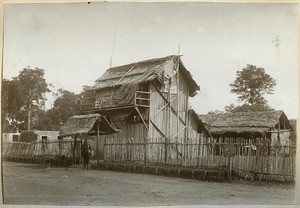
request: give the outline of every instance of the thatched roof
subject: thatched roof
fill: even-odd
[[[188,111],[189,115],[195,119],[197,123],[198,127],[198,133],[202,133],[203,131],[208,134],[209,134],[208,130],[207,130],[205,125],[201,120],[198,115],[195,111],[196,110],[194,110],[190,108],[189,110],[188,108]]]
[[[213,134],[238,133],[259,133],[261,134],[269,132],[270,130],[278,127],[279,119],[281,124],[285,124],[286,129],[290,129],[292,128],[284,112],[280,110],[270,111],[246,112],[227,113],[221,114],[215,114],[199,115],[201,120],[209,130]]]
[[[130,84],[143,83],[154,80],[158,80],[162,83],[165,77],[170,77],[176,74],[174,70],[176,65],[179,60],[179,69],[189,85],[190,96],[194,96],[200,88],[197,84],[188,70],[184,66],[179,56],[172,55],[163,58],[159,58],[142,61],[125,65],[109,68],[101,77],[97,79],[94,85],[90,90],[95,90],[117,86]]]
[[[99,132],[101,135],[106,134],[110,134],[118,132],[120,130],[115,129],[109,122],[105,117],[99,114],[91,114],[89,115],[76,115],[68,119],[65,124],[61,127],[59,131],[60,137],[66,136],[79,135],[96,135],[97,133],[97,122],[99,119]]]

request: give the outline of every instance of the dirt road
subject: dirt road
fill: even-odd
[[[294,185],[285,185],[276,183],[266,184],[259,184],[256,182],[245,182],[236,181],[232,183],[224,182],[209,182],[159,176],[95,170],[86,171],[77,166],[67,170],[64,168],[45,168],[39,165],[10,162],[3,161],[3,167],[4,197],[4,204],[69,205],[144,205],[186,205],[209,204],[221,205],[234,204],[293,204],[294,194]]]

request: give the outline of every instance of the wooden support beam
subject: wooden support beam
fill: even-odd
[[[138,108],[139,107],[135,107],[135,109],[138,113],[143,123],[147,130],[148,132],[149,130],[149,128],[144,119]]]
[[[113,85],[115,86],[120,83],[121,80],[135,67],[133,65],[121,78]]]
[[[153,85],[156,90],[162,98],[163,98],[166,103],[168,103],[168,100],[156,86],[157,85]]]
[[[187,141],[188,141],[187,139],[189,135],[188,134],[188,128],[185,128],[184,139],[185,146],[184,151],[184,166],[186,166],[187,160],[186,162],[187,152]],[[187,125],[189,117],[188,116],[188,99],[186,99],[185,110],[185,122]],[[189,95],[189,90],[188,93]]]
[[[169,101],[168,100],[161,92],[155,85],[153,85],[156,90],[159,94],[165,101],[166,102],[168,103]],[[179,97],[179,95],[180,95],[186,91],[188,91],[188,88],[184,90],[179,93],[178,92],[178,96],[176,96],[170,100],[170,104],[171,103],[177,98],[175,97]]]
[[[178,61],[176,69],[177,73],[176,76],[176,80],[177,84],[176,82],[177,87],[176,94],[176,100],[177,114],[178,116],[177,115],[176,126],[177,124],[176,129],[177,132],[176,137],[176,142],[178,142],[179,128],[179,81],[180,83],[179,74],[179,61]],[[178,154],[177,156],[177,163],[178,161]]]
[[[152,118],[156,115],[161,111],[167,107],[168,106],[170,106],[171,111],[175,114],[183,125],[187,125],[186,124],[183,119],[179,116],[178,112],[176,112],[176,110],[171,106],[172,100],[173,102],[176,98],[176,97],[172,99],[169,102],[165,97],[162,93],[161,93],[159,89],[156,88],[156,86],[154,86],[155,88],[164,100],[166,103],[165,105],[160,108],[157,112],[152,115]],[[185,91],[187,90],[183,90],[180,94],[184,92]]]
[[[153,114],[151,118],[153,118],[155,116],[164,109],[165,109],[168,104],[168,103],[164,105],[157,111],[157,112]]]
[[[152,120],[150,120],[151,123],[156,130],[160,133],[164,140],[165,139],[167,138],[163,132],[158,128]],[[171,145],[172,148],[176,151],[177,151],[180,156],[181,157],[182,157],[182,153],[178,151],[180,150],[176,149],[177,148],[173,146],[175,145]]]
[[[179,120],[183,125],[187,125],[185,121],[181,118],[177,112],[171,107],[171,109],[172,111]]]
[[[97,123],[97,134],[96,147],[96,151],[97,165],[99,168],[99,144],[100,136],[99,129],[100,121],[98,118]]]
[[[105,110],[104,112],[109,116],[110,120],[115,126],[118,130],[119,128],[115,121],[113,120],[108,111]]]
[[[166,136],[156,125],[150,118],[150,121],[153,126],[161,135],[162,136],[165,138]]]
[[[168,138],[170,139],[171,135],[171,87],[172,81],[171,83],[171,78],[167,81],[169,81],[168,98],[168,117],[167,121],[168,137],[166,138],[165,139],[165,162],[167,165],[168,159]]]
[[[186,130],[184,129],[188,126],[186,124],[184,127],[173,136],[170,138],[172,139],[179,135],[183,130]]]

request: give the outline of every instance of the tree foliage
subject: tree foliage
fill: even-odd
[[[38,116],[37,114],[40,109],[44,106],[45,100],[45,93],[51,91],[48,89],[48,85],[44,77],[44,70],[39,68],[32,69],[28,67],[20,71],[19,75],[11,80],[2,79],[2,128],[6,131],[14,131],[18,126],[21,130],[25,128],[27,124],[28,113],[31,112],[33,123],[37,123]]]
[[[65,123],[66,120],[70,117],[74,115],[80,111],[80,104],[78,96],[74,93],[66,90],[60,89],[58,90],[59,94],[59,97],[55,100],[53,110],[57,111],[58,113],[59,118],[58,122],[61,123]]]
[[[78,95],[74,93],[67,90],[62,89],[58,89],[57,97],[51,109],[47,110],[45,114],[40,113],[40,119],[38,128],[40,129],[44,129],[46,128],[50,130],[59,130],[60,127],[66,122],[68,118],[79,113],[80,111],[80,95]]]
[[[262,106],[256,105],[258,106],[246,104],[240,105],[235,106],[234,104],[230,104],[230,105],[225,107],[225,112],[227,113],[244,112],[249,112],[266,111],[273,110],[272,108],[266,105]]]
[[[15,79],[11,80],[4,79],[2,80],[1,105],[2,105],[1,112],[2,131],[5,132],[12,132],[16,131],[19,125],[22,121],[22,120],[24,113],[23,105],[24,101],[21,90],[21,85],[19,81],[20,80]]]
[[[209,111],[208,114],[223,114],[224,112],[219,110],[215,110],[213,111]]]
[[[240,71],[237,71],[236,74],[237,76],[233,83],[230,84],[231,90],[230,92],[238,95],[238,101],[247,103],[252,106],[267,106],[267,101],[264,97],[265,94],[273,94],[273,89],[276,84],[276,80],[271,77],[270,75],[265,72],[264,68],[257,67],[252,65],[248,65]]]
[[[50,92],[48,85],[48,84],[44,78],[44,70],[36,67],[37,68],[32,69],[28,67],[26,68],[25,68],[20,72],[18,77],[16,77],[20,82],[22,86],[21,90],[23,96],[26,101],[26,105],[28,108],[29,104],[32,104],[41,107],[44,105],[45,98],[45,94],[43,93]]]
[[[2,107],[1,111],[2,115],[2,130],[6,132],[16,130],[21,111],[21,109],[23,101],[21,91],[21,86],[19,81],[15,79],[11,80],[3,79],[2,82],[2,96],[1,101]]]
[[[15,132],[17,128],[24,131],[27,127],[28,114],[30,111],[30,125],[31,129],[48,130],[58,130],[66,121],[70,117],[81,112],[81,104],[83,100],[94,96],[93,92],[89,90],[91,86],[83,86],[83,90],[80,94],[76,94],[67,90],[62,89],[58,89],[55,95],[56,97],[50,110],[45,111],[45,93],[50,92],[49,87],[53,87],[52,85],[47,83],[44,77],[44,70],[39,68],[32,69],[28,67],[20,71],[19,75],[11,80],[3,79],[2,84],[2,129],[3,132]]]

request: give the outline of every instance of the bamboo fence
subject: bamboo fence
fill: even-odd
[[[38,142],[27,143],[23,142],[15,142],[3,143],[2,154],[3,157],[6,158],[46,158],[44,157],[52,158],[64,156],[67,157],[73,157],[74,151],[74,141],[42,141]],[[79,149],[77,147],[75,153],[75,154],[79,155],[78,154]]]
[[[231,157],[231,161],[234,174],[243,179],[274,180],[293,181],[295,176],[295,160],[296,146],[273,146],[261,144],[252,144],[252,142],[244,143],[232,143],[200,142],[186,143],[172,142],[166,143],[161,137],[159,142],[149,142],[145,139],[132,138],[123,140],[123,142],[115,142],[112,140],[106,141],[104,145],[105,153],[105,160],[109,162],[123,162],[141,164],[174,165],[178,165],[199,168],[210,168],[217,169],[226,168],[228,165],[229,158],[225,153],[224,149],[226,145],[233,145],[235,150],[235,155]],[[167,156],[165,153],[166,148],[167,150]],[[165,160],[166,155],[168,158]]]
[[[229,157],[226,156],[224,147],[229,143],[203,142],[192,139],[186,140],[191,143],[167,142],[162,138],[156,140],[161,142],[151,142],[146,138],[130,138],[122,141],[118,140],[106,139],[104,143],[104,161],[109,162],[116,162],[140,164],[176,166],[181,166],[199,168],[218,169],[227,168]],[[243,179],[270,180],[293,181],[295,177],[296,163],[296,146],[273,146],[261,144],[252,144],[252,141],[247,143],[230,143],[235,149],[235,154],[232,158],[232,169],[235,175]],[[40,158],[45,156],[52,157],[58,157],[63,156],[67,157],[80,156],[80,144],[76,144],[74,153],[74,141],[48,141],[46,142],[39,142],[27,143],[19,142],[3,143],[2,155],[4,158],[17,157],[21,158],[26,157]],[[167,149],[167,154],[164,153]],[[164,159],[167,155],[167,160]]]

